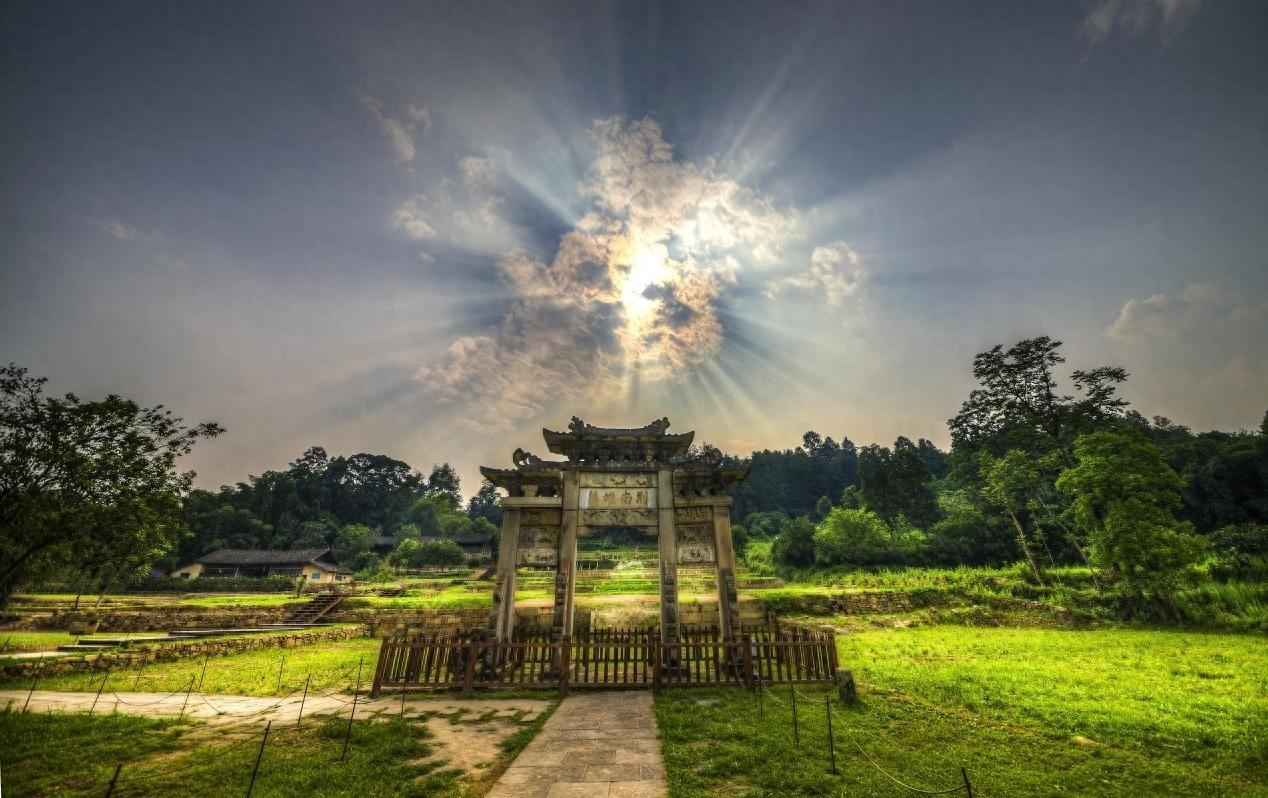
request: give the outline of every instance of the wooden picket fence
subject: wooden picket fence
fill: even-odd
[[[582,631],[571,638],[553,639],[549,632],[529,631],[503,643],[487,639],[483,630],[459,631],[408,638],[387,638],[382,643],[371,694],[378,696],[383,689],[430,690],[460,690],[468,694],[477,689],[523,688],[528,689],[658,689],[675,686],[709,686],[832,682],[838,665],[833,634],[775,625],[744,629],[736,639],[727,642],[715,627],[683,627],[676,642],[664,642],[656,629],[607,629]]]

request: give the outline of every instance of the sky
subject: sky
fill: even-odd
[[[974,353],[1041,334],[1065,341],[1068,370],[1118,364],[1132,373],[1123,393],[1135,409],[1202,430],[1256,428],[1268,405],[1268,9],[1260,2],[1169,0],[1033,2],[507,3],[6,3],[0,11],[0,356],[50,378],[50,390],[96,397],[111,392],[170,407],[189,421],[218,420],[229,431],[186,458],[206,488],[285,466],[312,444],[334,453],[384,452],[425,470],[452,461],[472,493],[480,465],[508,466],[514,447],[544,453],[540,427],[564,428],[573,414],[603,426],[640,426],[658,417],[732,452],[794,446],[807,429],[862,444],[923,437],[948,445],[947,422],[970,391]]]

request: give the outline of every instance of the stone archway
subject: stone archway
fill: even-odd
[[[573,417],[565,433],[542,429],[548,450],[567,459],[548,462],[517,448],[512,469],[480,468],[483,475],[508,495],[502,499],[503,523],[491,626],[497,641],[510,641],[514,633],[515,568],[519,565],[555,567],[555,589],[552,625],[556,639],[572,636],[575,607],[577,541],[597,529],[608,527],[638,527],[657,540],[659,560],[660,634],[666,645],[679,641],[678,565],[713,564],[716,568],[720,634],[729,643],[739,632],[739,610],[736,590],[728,489],[747,478],[749,467],[731,468],[687,457],[695,433],[668,434],[669,421],[666,417],[640,428],[600,428]]]

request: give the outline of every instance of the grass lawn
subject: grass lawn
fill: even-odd
[[[310,689],[329,692],[351,690],[354,685],[358,662],[363,660],[361,681],[363,689],[372,681],[381,641],[376,638],[361,638],[345,641],[330,641],[286,648],[270,648],[208,658],[204,677],[202,658],[147,664],[143,669],[119,670],[110,675],[107,688],[122,692],[135,689],[152,692],[174,692],[187,690],[191,677],[196,681],[202,677],[202,692],[209,694],[227,694],[260,696],[285,695],[303,688],[305,678],[311,673]],[[72,673],[40,680],[40,689],[75,691],[95,691],[101,686],[102,676],[96,673]],[[1,684],[8,689],[29,687],[28,682]],[[279,667],[281,671],[281,686],[279,691],[278,682]]]
[[[9,653],[28,651],[54,650],[58,645],[74,643],[77,638],[64,631],[0,631],[0,656]]]
[[[75,796],[103,796],[117,763],[125,762],[115,796],[167,795],[213,796],[245,794],[262,736],[262,727],[231,733],[211,730],[199,723],[120,716],[57,713],[44,715],[0,712],[0,739],[4,739],[4,794],[16,796],[58,795]],[[446,798],[464,795],[457,771],[446,768],[443,761],[418,762],[430,753],[427,730],[423,726],[394,719],[384,722],[354,722],[347,760],[339,763],[347,719],[313,716],[300,730],[290,723],[270,730],[253,795],[261,796],[424,796]]]
[[[943,626],[857,633],[839,640],[841,664],[854,670],[863,697],[859,707],[843,708],[834,718],[839,777],[828,773],[825,688],[805,690],[813,700],[801,703],[802,745],[793,745],[788,687],[779,688],[759,707],[751,694],[734,690],[665,691],[656,701],[672,796],[841,795],[905,795],[852,749],[849,732],[883,768],[917,786],[928,789],[954,786],[964,765],[979,795],[1268,795],[1268,642],[1256,636],[1112,629],[1087,631],[989,629]]]
[[[241,606],[258,607],[271,607],[306,603],[312,599],[313,595],[305,595],[298,597],[291,594],[249,593],[239,593],[237,594],[216,594],[196,596],[187,595],[182,597],[181,604],[186,606],[203,607],[237,607]]]

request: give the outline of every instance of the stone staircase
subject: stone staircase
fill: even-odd
[[[346,596],[341,593],[322,593],[314,596],[311,600],[292,611],[280,626],[305,626],[318,625],[318,621],[325,616],[341,603]]]

